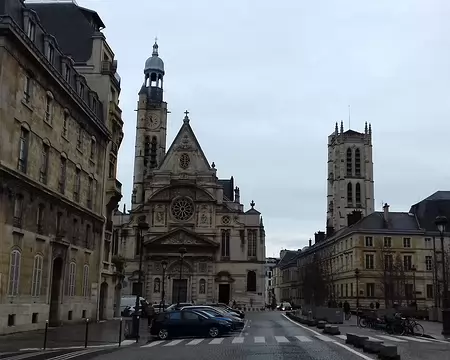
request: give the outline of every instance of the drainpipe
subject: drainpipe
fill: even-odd
[[[98,258],[99,260],[99,270],[98,274],[96,308],[96,321],[99,322],[100,300],[100,294],[102,278],[104,245],[106,225],[105,207],[106,195],[107,173],[108,156],[111,143],[111,140],[109,140],[105,150],[104,164],[103,169],[103,183],[101,205],[101,214],[103,218],[103,222],[101,238],[100,250]]]

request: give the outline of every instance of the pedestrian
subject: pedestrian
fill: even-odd
[[[350,305],[347,301],[348,300],[346,300],[343,305],[343,307],[345,315],[345,319],[348,320],[349,320],[351,316]]]
[[[375,305],[377,310],[380,308],[380,303],[377,301]]]

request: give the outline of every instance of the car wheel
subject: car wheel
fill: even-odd
[[[216,327],[211,327],[208,332],[209,336],[213,338],[217,338],[215,337],[219,336],[220,332],[218,328]]]
[[[160,340],[164,340],[168,339],[169,335],[168,331],[166,330],[168,329],[161,329],[158,333],[158,337]]]

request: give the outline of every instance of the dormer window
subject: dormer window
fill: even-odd
[[[63,67],[64,71],[64,75],[65,79],[68,83],[71,83],[70,79],[71,73],[71,69],[69,64],[65,63]]]
[[[79,93],[80,97],[84,100],[85,89],[85,85],[81,82],[80,81],[79,88]]]
[[[28,18],[27,26],[27,30],[26,28],[27,34],[27,35],[33,42],[35,41],[36,33],[36,24],[33,20],[29,19]]]
[[[48,61],[52,64],[54,63],[55,52],[55,48],[52,43],[51,45],[50,42],[47,47],[46,57]]]

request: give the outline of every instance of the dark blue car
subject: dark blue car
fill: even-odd
[[[176,310],[158,314],[153,320],[150,329],[151,335],[156,336],[162,340],[166,340],[172,337],[199,336],[208,336],[214,338],[229,333],[232,329],[230,322],[220,319],[213,318],[197,312],[188,310],[180,311]]]

